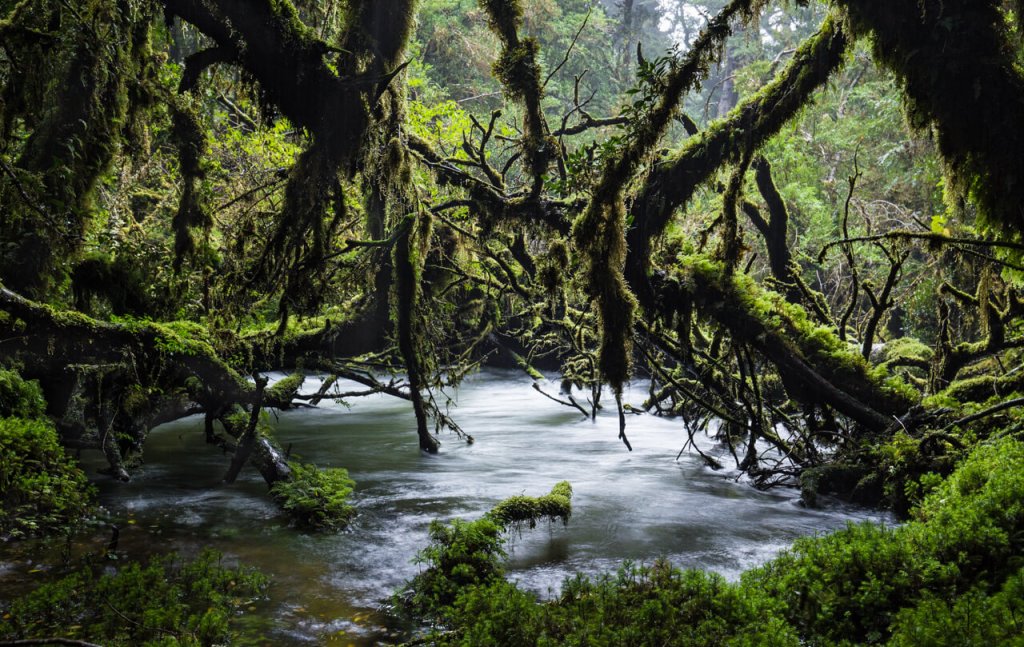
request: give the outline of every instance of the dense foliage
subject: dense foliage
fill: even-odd
[[[293,473],[290,480],[277,482],[271,488],[270,493],[279,503],[284,511],[290,515],[300,527],[315,529],[336,529],[345,527],[355,513],[355,508],[348,503],[348,498],[354,484],[345,469],[339,468],[318,469],[316,466],[293,462],[289,464]]]
[[[56,532],[74,527],[92,510],[93,490],[83,472],[64,451],[52,422],[45,418],[45,402],[38,384],[23,380],[17,372],[0,368],[0,541]]]
[[[59,446],[103,451],[111,476],[128,481],[153,426],[201,414],[205,441],[226,454],[225,483],[254,465],[279,503],[306,527],[341,528],[352,515],[347,473],[291,463],[276,442],[264,412],[382,393],[409,402],[420,450],[437,453],[443,429],[470,443],[448,391],[485,362],[563,378],[559,402],[593,418],[606,405],[619,413],[618,439],[629,452],[628,410],[678,417],[689,435],[712,433],[755,487],[800,486],[809,505],[826,493],[920,515],[898,531],[866,526],[804,544],[738,586],[659,565],[565,588],[577,597],[542,606],[500,579],[500,528],[570,515],[568,484],[541,498],[512,498],[484,520],[435,527],[423,604],[441,603],[440,619],[462,630],[444,639],[486,642],[496,629],[466,621],[489,604],[526,636],[588,642],[590,609],[615,618],[594,641],[640,641],[630,620],[600,600],[622,595],[649,620],[682,608],[693,643],[760,642],[768,617],[783,641],[1000,640],[1013,631],[1020,551],[1010,461],[1024,424],[1024,263],[1024,39],[1019,0],[706,0],[700,1],[440,0],[0,0],[0,366],[0,419],[4,536],[51,532],[84,513],[83,480]],[[650,387],[646,402],[623,402],[623,384],[640,379]],[[940,489],[957,507],[926,496],[977,446],[983,447]],[[323,389],[302,393],[306,374],[324,376]],[[786,578],[801,573],[818,583],[806,590]],[[988,460],[992,478],[969,475]],[[272,370],[292,375],[268,387]]]
[[[191,561],[174,555],[152,558],[147,564],[130,563],[112,573],[101,565],[86,565],[59,580],[43,585],[25,597],[4,605],[0,629],[0,639],[13,640],[59,636],[107,645],[209,645],[222,644],[241,637],[235,617],[262,596],[268,582],[265,577],[249,569],[228,567],[222,564],[220,555],[208,550]]]

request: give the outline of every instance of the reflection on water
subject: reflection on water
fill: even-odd
[[[154,430],[146,446],[146,462],[129,484],[98,480],[102,502],[113,512],[131,517],[119,547],[129,552],[194,552],[207,545],[273,576],[271,631],[275,644],[306,643],[373,644],[392,640],[375,608],[419,568],[410,561],[425,542],[430,520],[480,516],[502,498],[517,494],[541,495],[563,478],[574,485],[573,516],[568,526],[543,524],[514,538],[510,569],[513,579],[542,595],[551,595],[572,572],[596,573],[616,569],[624,559],[649,562],[664,556],[678,566],[712,569],[730,577],[767,559],[798,537],[836,528],[871,515],[854,508],[803,509],[792,491],[759,492],[728,474],[711,472],[693,455],[675,459],[685,437],[680,422],[647,416],[629,416],[628,432],[634,451],[629,453],[618,438],[616,413],[606,410],[594,423],[536,393],[522,374],[488,371],[467,381],[458,392],[454,419],[478,441],[470,446],[445,435],[440,455],[420,454],[411,409],[406,402],[383,396],[355,400],[348,406],[325,401],[319,408],[278,413],[275,423],[278,439],[296,457],[324,466],[346,467],[357,484],[354,501],[360,513],[348,532],[316,536],[291,530],[267,495],[259,475],[248,469],[231,487],[219,483],[230,458],[204,443],[201,419],[187,419]],[[639,406],[646,392],[639,387],[625,399]],[[102,464],[100,455],[83,457],[90,471]],[[308,379],[303,391],[315,391],[320,381]]]

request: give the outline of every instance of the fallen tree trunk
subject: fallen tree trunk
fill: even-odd
[[[192,335],[195,331],[179,326],[151,323],[114,324],[102,322],[73,311],[61,311],[30,301],[0,286],[0,362],[17,366],[24,378],[38,380],[48,403],[48,413],[54,420],[66,446],[103,450],[113,475],[124,480],[128,477],[125,455],[140,452],[148,431],[157,425],[197,413],[216,412],[223,421],[223,414],[238,406],[253,410],[256,388],[220,358],[209,343]],[[269,484],[289,476],[288,463],[270,439],[261,435],[254,439],[251,460]],[[225,423],[226,432],[237,437],[243,431]]]

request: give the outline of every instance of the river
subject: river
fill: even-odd
[[[822,509],[803,508],[794,490],[757,491],[727,470],[713,472],[691,452],[675,458],[686,439],[681,421],[645,415],[628,415],[627,432],[634,450],[629,453],[618,438],[617,416],[613,409],[600,413],[595,423],[537,393],[522,373],[488,370],[465,381],[454,397],[453,418],[477,440],[470,445],[444,432],[439,455],[420,453],[410,404],[384,395],[353,399],[347,405],[325,400],[319,407],[278,413],[273,423],[281,446],[291,446],[292,456],[323,466],[346,467],[357,484],[353,501],[360,512],[349,530],[335,534],[308,534],[289,528],[255,470],[247,469],[233,486],[220,484],[229,457],[204,443],[201,420],[193,417],[154,429],[145,448],[146,461],[129,484],[98,478],[101,502],[113,513],[127,518],[119,546],[130,555],[176,550],[189,555],[208,545],[222,551],[228,560],[254,565],[274,578],[263,626],[274,644],[335,644],[370,645],[393,641],[394,631],[377,611],[381,601],[418,571],[412,559],[425,542],[428,524],[435,519],[476,518],[502,499],[515,494],[542,495],[558,480],[570,480],[574,490],[572,519],[568,525],[544,523],[513,538],[510,576],[542,596],[554,594],[567,574],[613,571],[625,560],[649,562],[664,556],[677,566],[715,570],[729,578],[770,558],[797,538],[841,527],[850,521],[884,518],[876,513],[838,504]],[[623,399],[639,406],[647,391],[638,383]],[[88,454],[82,460],[91,474],[103,464],[100,456]],[[704,438],[701,447],[722,453],[714,441]],[[315,391],[320,381],[310,378],[302,391]],[[557,395],[557,381],[544,386]]]

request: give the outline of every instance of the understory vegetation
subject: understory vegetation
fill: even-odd
[[[81,524],[92,511],[94,494],[85,474],[65,452],[52,422],[45,417],[45,404],[38,383],[23,380],[15,371],[0,370],[0,480],[0,541],[48,533],[59,534]]]
[[[580,575],[565,581],[557,598],[545,603],[504,578],[502,546],[508,537],[490,514],[477,521],[432,526],[431,545],[419,555],[426,568],[396,600],[436,624],[431,643],[445,645],[662,645],[685,646],[758,645],[1019,645],[1024,636],[1024,443],[1004,439],[979,445],[949,477],[933,488],[906,523],[895,527],[865,522],[822,537],[803,539],[764,566],[745,572],[738,582],[727,582],[718,574],[675,568],[664,560],[644,565],[625,563],[618,572],[591,579]]]
[[[470,644],[991,644],[1020,642],[1020,447],[1024,414],[1024,5],[1020,0],[246,0],[0,0],[0,541],[64,539],[101,512],[75,454],[102,454],[103,475],[131,485],[152,428],[197,415],[211,455],[224,456],[215,480],[230,488],[250,468],[298,531],[346,532],[358,515],[347,470],[292,461],[288,439],[277,440],[272,413],[383,395],[409,407],[409,452],[438,453],[445,443],[474,443],[452,395],[464,378],[486,365],[519,369],[551,400],[594,421],[602,409],[619,414],[615,445],[630,452],[633,414],[678,419],[681,446],[718,470],[728,461],[753,488],[796,487],[809,507],[833,497],[894,510],[905,526],[861,526],[805,542],[737,583],[657,564],[624,567],[618,575],[567,583],[559,600],[542,604],[503,578],[502,538],[548,519],[570,520],[572,487],[563,481],[544,497],[512,496],[481,519],[433,525],[423,573],[400,597],[410,614],[438,625],[435,641]],[[197,561],[214,616],[170,602],[166,617],[123,622],[160,635],[110,634],[108,611],[129,614],[118,602],[74,607],[82,631],[113,640],[221,642],[233,602],[210,558]],[[39,595],[54,597],[182,571],[167,561],[106,577],[97,567]],[[18,636],[58,629],[26,619],[44,611],[42,597],[4,603]],[[629,383],[647,387],[644,402],[625,402]],[[704,452],[700,436],[712,436],[722,451]],[[545,392],[545,376],[562,383],[558,395]]]
[[[53,638],[62,638],[106,645],[174,645],[191,646],[224,644],[242,637],[243,631],[237,624],[236,615],[262,597],[267,585],[266,578],[250,569],[228,567],[222,564],[220,555],[207,551],[188,561],[174,554],[152,558],[147,564],[129,563],[113,572],[103,562],[87,564],[11,603],[0,620],[0,640],[7,641]],[[248,635],[249,641],[259,637]]]

